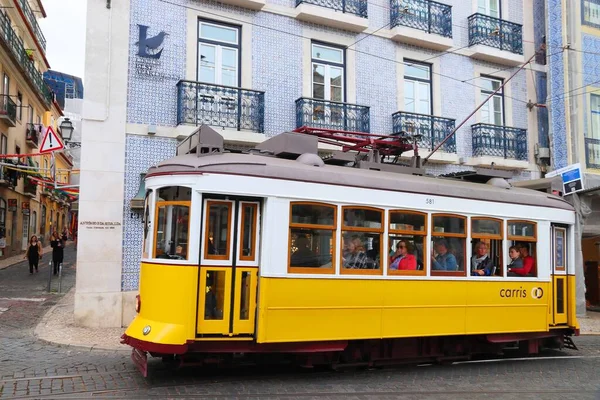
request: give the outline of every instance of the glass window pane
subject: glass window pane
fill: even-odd
[[[253,259],[255,254],[254,250],[256,229],[256,212],[257,206],[249,204],[250,205],[244,205],[242,209],[242,243],[241,252],[240,256]]]
[[[492,92],[498,89],[501,85],[501,81],[499,80],[487,78],[481,78],[481,85],[482,90],[490,92]],[[501,91],[497,93],[502,93],[502,91]]]
[[[237,50],[228,48],[222,47],[222,67],[225,68],[233,69],[237,69],[238,64],[237,55]]]
[[[333,101],[343,102],[342,95],[342,88],[338,87],[333,87],[332,85],[331,90],[331,95],[330,100]]]
[[[191,201],[191,189],[186,187],[173,186],[171,187],[165,187],[161,188],[158,192],[158,201]]]
[[[251,284],[252,278],[251,272],[243,271],[241,274],[241,288],[240,311],[240,320],[247,320],[249,319],[251,303],[250,305]]]
[[[292,204],[292,223],[297,224],[305,224],[318,225],[333,226],[334,224],[335,208],[320,205],[306,204]]]
[[[290,267],[328,268],[332,268],[332,261],[334,245],[333,238],[333,230],[298,228],[290,228],[291,235],[290,262]]]
[[[424,252],[425,236],[401,235],[403,236],[391,235],[389,238],[389,246],[388,253],[389,261],[388,265],[390,270],[424,270],[425,255]]]
[[[600,111],[600,95],[591,95],[591,107],[592,111]]]
[[[313,98],[318,99],[325,99],[325,86],[322,84],[313,83]]]
[[[430,67],[418,64],[408,62],[404,62],[405,70],[404,75],[409,77],[413,77],[422,79],[429,80],[430,74]]]
[[[413,231],[417,231],[424,232],[425,228],[426,216],[421,214],[413,214],[401,212],[391,212],[390,215],[389,230]]]
[[[210,204],[208,212],[208,229],[207,236],[205,240],[205,244],[207,247],[206,253],[208,258],[211,256],[229,256],[229,238],[231,204]]]
[[[212,83],[216,83],[215,71],[216,63],[216,49],[214,46],[210,46],[202,44],[200,47],[200,65],[199,80],[202,82]]]
[[[189,207],[181,205],[172,205],[167,204],[158,206],[158,216],[155,246],[155,257],[160,258],[182,260],[188,259],[188,241],[189,219]]]
[[[211,40],[236,44],[238,43],[238,30],[234,28],[227,27],[214,25],[205,23],[201,23],[200,34],[201,38]]]
[[[433,216],[433,233],[444,233],[465,234],[465,222],[464,218],[455,217],[447,216]]]
[[[205,294],[206,292],[205,303],[205,320],[223,320],[223,312],[225,301],[226,271],[207,271],[206,283]]]
[[[344,226],[355,227],[370,228],[374,228],[378,229],[382,227],[383,212],[378,210],[361,209],[349,208],[344,208],[343,213],[344,222]]]
[[[320,45],[314,44],[312,46],[312,58],[331,62],[343,64],[344,60],[343,49],[338,49],[326,47]]]
[[[515,236],[528,237],[535,238],[535,223],[525,222],[508,222],[508,236]]]
[[[404,110],[408,112],[415,112],[415,106],[414,102],[415,94],[415,83],[416,82],[412,81],[405,80],[404,89],[404,94],[405,106]]]
[[[472,234],[497,235],[502,235],[501,226],[501,222],[493,220],[485,219],[472,219]]]
[[[373,233],[342,231],[343,242],[342,265],[344,269],[379,269],[381,264],[381,234],[377,233]]]
[[[329,67],[330,77],[330,84],[333,86],[342,87],[343,83],[343,70],[340,68],[333,67]]]
[[[460,238],[432,237],[432,241],[431,266],[432,270],[441,271],[465,271],[465,247],[466,239]]]
[[[317,64],[313,64],[313,82],[316,83],[324,84],[325,82],[325,66]]]

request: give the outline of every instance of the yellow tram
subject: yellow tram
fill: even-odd
[[[121,340],[133,347],[133,359],[147,374],[147,355],[208,362],[241,353],[245,355],[272,353],[290,355],[307,364],[374,364],[406,359],[423,360],[453,359],[493,351],[517,342],[531,354],[541,347],[571,345],[570,336],[579,332],[575,313],[574,210],[561,198],[508,185],[480,184],[394,172],[393,168],[352,168],[317,156],[317,137],[288,132],[269,139],[249,153],[224,153],[222,137],[205,125],[179,145],[177,156],[150,169],[146,177],[143,254],[136,316]],[[408,268],[393,268],[393,253],[411,247]],[[483,247],[493,268],[481,275],[473,271]],[[506,266],[526,257],[534,264],[526,275]],[[511,260],[515,245],[528,255]]]

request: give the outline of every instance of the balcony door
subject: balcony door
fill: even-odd
[[[490,16],[496,18],[500,18],[500,0],[478,0],[478,13]]]
[[[313,122],[324,125],[344,126],[345,112],[344,108],[338,104],[333,104],[329,102],[343,103],[345,99],[345,54],[344,49],[317,43],[312,43],[312,57],[311,62],[312,84],[312,98],[325,101],[321,102],[316,102],[313,108]]]
[[[239,27],[221,24],[200,20],[198,30],[199,34],[198,51],[198,81],[211,84],[234,87],[238,87],[239,83],[240,59],[240,31]]]
[[[487,124],[497,125],[501,126],[504,125],[504,109],[503,105],[504,101],[502,89],[485,103],[481,109],[481,122]],[[484,77],[482,76],[480,80],[481,92],[481,101],[485,100],[485,99],[502,85],[502,80],[489,77]]]

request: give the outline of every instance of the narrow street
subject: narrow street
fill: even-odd
[[[597,377],[600,366],[600,336],[582,336],[574,339],[580,351],[549,351],[536,358],[524,359],[508,354],[507,359],[490,362],[474,362],[445,365],[406,366],[366,370],[351,369],[339,371],[306,370],[289,367],[242,367],[230,370],[190,367],[179,370],[169,370],[157,359],[150,360],[150,378],[144,379],[132,363],[126,347],[121,351],[88,350],[81,348],[48,344],[34,337],[33,332],[40,319],[63,295],[55,292],[47,293],[48,256],[45,256],[39,273],[30,277],[26,263],[20,263],[0,271],[0,398],[72,398],[95,397],[132,398],[164,398],[169,397],[259,399],[271,398],[336,399],[477,399],[492,396],[502,399],[600,399],[600,382]],[[66,248],[62,294],[74,286],[75,279],[75,252],[72,245]]]

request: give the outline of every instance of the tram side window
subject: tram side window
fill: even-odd
[[[335,257],[335,251],[336,213],[337,207],[332,205],[316,203],[291,203],[289,233],[289,271],[303,273],[334,273],[333,261]]]
[[[150,246],[150,241],[151,237],[150,230],[151,225],[150,222],[151,213],[150,208],[151,206],[150,201],[152,197],[153,191],[151,190],[147,190],[146,193],[144,205],[143,224],[144,228],[143,235],[143,258],[149,258]]]
[[[432,217],[432,251],[430,256],[432,273],[434,275],[465,275],[466,225],[466,217],[455,215],[434,214]]]
[[[156,234],[155,239],[155,258],[182,260],[188,260],[189,213],[189,204],[181,204],[174,202],[157,202]]]
[[[426,214],[409,211],[390,211],[389,224],[389,245],[388,254],[389,260],[388,267],[390,274],[410,274],[416,272],[406,272],[409,271],[419,271],[418,274],[425,274],[426,256],[427,216]]]
[[[341,256],[342,266],[342,273],[371,273],[382,274],[381,266],[383,245],[382,236],[384,230],[383,219],[383,211],[379,209],[354,207],[343,207],[343,221],[342,225],[343,251]]]
[[[485,218],[471,218],[471,225],[472,249],[472,255],[470,263],[470,274],[473,276],[503,276],[502,266],[503,264],[503,221],[495,219]]]
[[[537,277],[537,223],[529,221],[508,221],[508,239],[511,246],[509,251],[510,263],[508,266],[508,276],[515,277]]]

